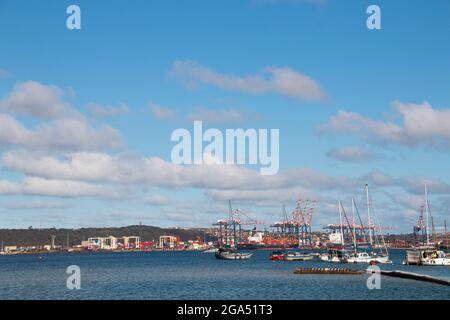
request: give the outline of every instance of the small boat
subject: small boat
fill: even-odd
[[[219,250],[216,248],[211,248],[207,249],[201,252],[204,253],[215,253]]]
[[[285,256],[284,252],[280,251],[274,251],[269,258],[269,260],[274,261],[283,261],[285,260]]]
[[[374,254],[369,254],[366,252],[357,252],[352,254],[346,259],[347,264],[348,263],[362,263],[371,264],[375,263],[384,264],[392,263],[391,259],[390,261],[388,255]]]
[[[426,241],[424,241],[423,246],[418,246],[411,250],[407,250],[405,259],[403,263],[405,265],[441,266],[450,266],[450,256],[440,249],[437,239],[437,235],[433,218],[429,209],[427,185],[424,185],[425,197],[425,206],[421,206],[421,213],[418,225],[414,227],[414,232],[417,237],[416,232],[421,230],[425,231]],[[434,243],[430,242],[429,227],[428,223],[431,219],[432,229],[432,234],[434,238]],[[448,247],[448,240],[446,220],[444,224],[446,241],[447,243],[446,247]],[[423,209],[425,209],[425,217],[422,216],[424,215]],[[426,224],[424,221],[425,218]]]
[[[325,262],[345,263],[350,256],[349,252],[347,250],[343,249],[331,249],[326,253],[324,253],[320,255],[320,259]]]
[[[298,252],[289,252],[285,254],[284,259],[287,261],[308,261],[313,260],[314,256],[311,254],[305,254]]]
[[[251,258],[253,254],[254,253],[248,253],[240,252],[233,250],[221,248],[219,248],[216,253],[215,251],[215,256],[217,259],[228,260],[247,260]]]
[[[446,257],[446,256],[445,252],[439,250],[435,250],[431,252],[429,251],[424,251],[422,254],[422,260],[421,258],[422,265],[427,266],[450,266],[450,257]]]

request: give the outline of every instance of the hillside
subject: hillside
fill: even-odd
[[[39,246],[46,245],[51,243],[51,235],[56,235],[55,245],[67,246],[67,240],[69,240],[69,246],[77,245],[91,237],[101,236],[102,237],[111,235],[116,237],[129,236],[141,236],[141,241],[158,241],[160,236],[167,235],[179,236],[184,241],[198,237],[203,240],[204,234],[203,229],[167,229],[150,226],[142,226],[137,225],[133,226],[112,228],[92,228],[70,229],[5,229],[0,229],[0,242],[3,241],[5,246]],[[209,241],[209,236],[205,239]]]

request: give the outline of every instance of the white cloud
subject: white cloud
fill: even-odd
[[[38,124],[35,128],[30,129],[25,127],[13,117],[5,114],[0,114],[0,145],[13,146],[21,147],[32,150],[70,150],[70,151],[83,150],[115,149],[122,146],[122,140],[117,130],[107,125],[103,125],[98,128],[91,127],[85,120],[68,118],[56,119],[50,122]]]
[[[402,119],[402,123],[400,124],[388,121],[378,121],[367,118],[357,113],[344,111],[339,111],[335,116],[331,117],[327,123],[318,128],[319,132],[349,133],[365,137],[369,142],[384,144],[382,143],[396,144],[411,147],[423,144],[450,147],[450,109],[434,109],[427,101],[420,104],[405,104],[395,100],[392,104],[393,109],[399,114]]]
[[[2,166],[6,169],[13,170],[31,175],[54,179],[82,180],[89,181],[132,184],[146,184],[154,186],[173,188],[189,187],[202,188],[237,189],[254,189],[277,188],[297,186],[300,182],[303,186],[312,188],[329,189],[340,187],[344,188],[355,186],[355,181],[349,178],[341,177],[330,177],[310,169],[302,168],[290,170],[275,176],[262,176],[258,172],[241,166],[209,164],[202,165],[180,166],[156,157],[142,158],[118,156],[112,156],[104,153],[84,152],[67,154],[64,158],[57,158],[24,151],[11,151],[3,154],[1,160]]]
[[[56,202],[44,201],[40,200],[38,201],[37,201],[18,202],[6,205],[7,210],[8,209],[19,210],[35,210],[46,209],[44,210],[51,209],[64,209],[70,207],[66,204],[58,202]]]
[[[366,162],[374,159],[376,157],[373,153],[362,150],[358,148],[350,147],[346,147],[348,148],[333,149],[331,150],[327,153],[327,157],[337,160],[347,162]]]
[[[111,199],[116,199],[125,198],[122,192],[109,187],[77,181],[61,180],[53,180],[36,177],[27,177],[23,182],[16,182],[0,180],[0,194],[7,195],[33,195],[59,197],[89,197]]]
[[[160,120],[170,120],[175,118],[177,114],[175,110],[171,108],[158,105],[154,103],[150,103],[149,105],[149,109],[155,118],[159,119]]]
[[[50,85],[45,85],[35,81],[18,82],[8,96],[0,100],[0,111],[12,113],[20,115],[26,115],[41,118],[81,118],[81,115],[77,111],[73,109],[69,103],[63,101],[62,98],[67,92],[58,87]]]
[[[259,93],[274,92],[289,97],[307,100],[323,100],[327,97],[318,84],[313,79],[290,68],[266,67],[262,74],[242,76],[242,77],[231,75],[222,74],[191,61],[175,61],[172,67],[171,73],[181,78],[189,85],[194,85],[198,83],[202,83],[211,85],[228,90],[233,90],[250,93]]]
[[[127,105],[123,104],[121,104],[117,106],[104,106],[97,104],[93,103],[89,103],[86,107],[93,116],[98,117],[113,117],[123,115],[128,113],[129,109]]]

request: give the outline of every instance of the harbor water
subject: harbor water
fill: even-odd
[[[272,262],[267,259],[271,252],[257,250],[249,261],[231,261],[214,259],[214,254],[195,252],[148,252],[98,253],[31,255],[0,256],[0,299],[170,299],[329,299],[450,299],[450,287],[446,286],[404,279],[385,277],[381,277],[381,289],[369,290],[366,283],[369,275],[296,275],[292,273],[296,268],[325,267],[333,267],[365,269],[368,265],[333,264],[317,260],[301,262]],[[395,264],[380,266],[384,270],[400,270],[430,275],[441,278],[450,279],[450,267],[402,266],[405,250],[391,250],[391,258]],[[81,290],[68,290],[66,284],[67,279],[66,268],[71,265],[78,265],[81,271]]]

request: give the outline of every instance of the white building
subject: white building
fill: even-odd
[[[87,246],[90,249],[111,250],[115,250],[120,248],[129,249],[140,248],[140,237],[136,236],[126,236],[119,238],[112,236],[107,237],[101,237],[89,238],[87,242]]]

